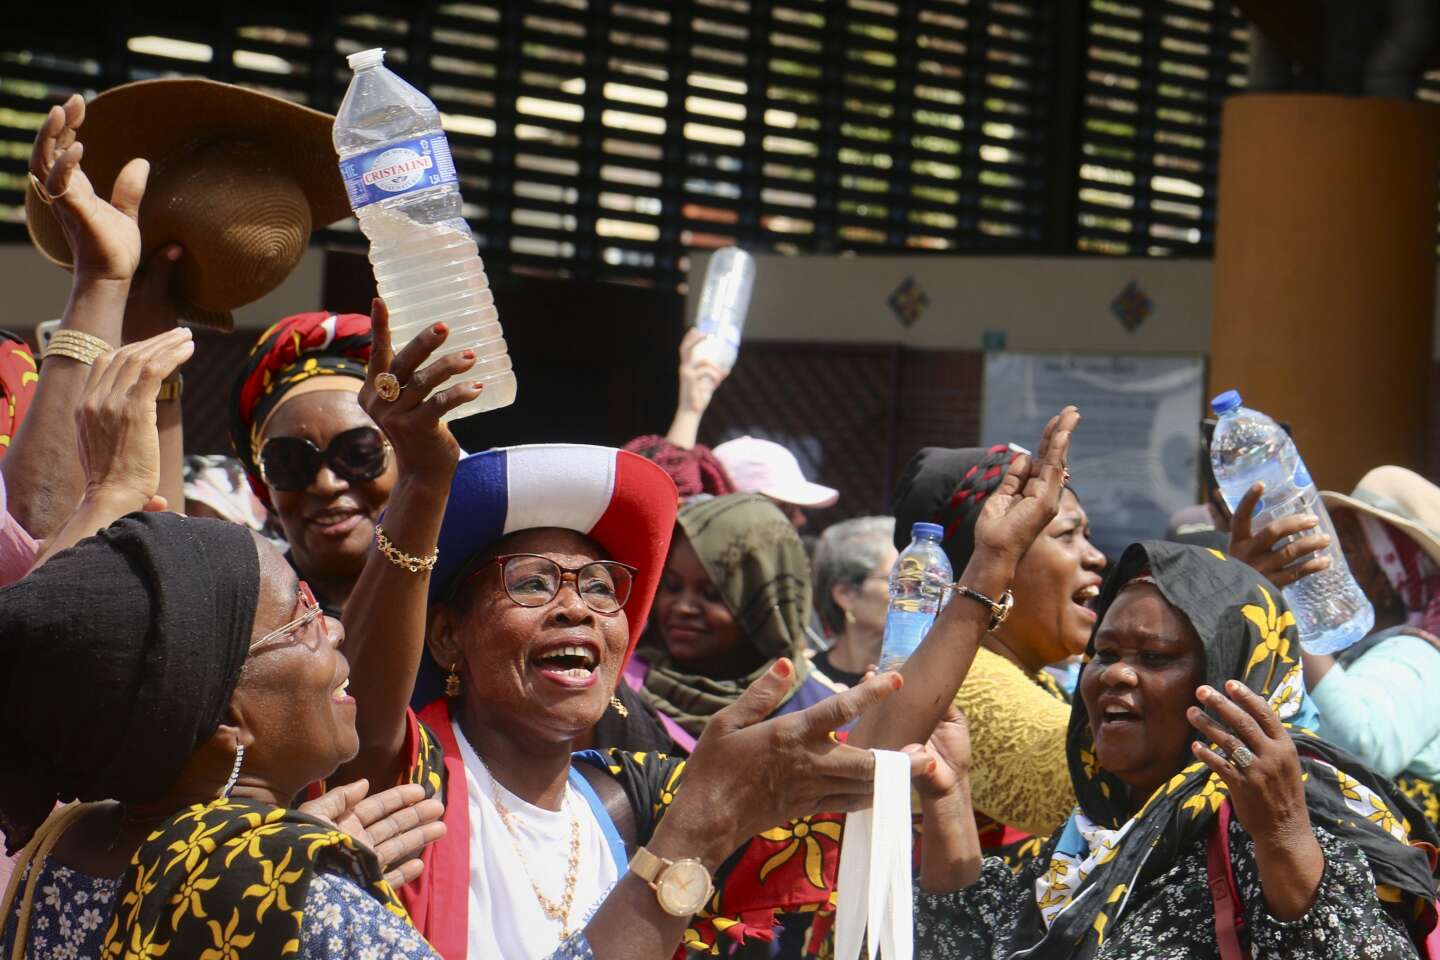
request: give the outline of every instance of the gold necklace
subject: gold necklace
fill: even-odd
[[[565,802],[571,813],[570,855],[564,892],[559,905],[543,893],[530,870],[511,814],[500,798],[498,781],[492,776],[492,797],[500,817],[512,840],[512,844],[536,898],[547,917],[561,924],[561,942],[568,941],[572,934],[570,919],[579,872],[580,850],[580,822],[570,803],[568,783],[566,787]]]

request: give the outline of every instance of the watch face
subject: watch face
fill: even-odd
[[[657,897],[662,908],[672,916],[687,917],[699,912],[711,895],[711,879],[708,871],[697,859],[684,859],[673,862],[660,876],[656,882]]]

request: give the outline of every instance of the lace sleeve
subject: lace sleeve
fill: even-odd
[[[1036,686],[1020,669],[998,655],[981,648],[955,702],[967,714],[972,744],[972,795],[975,809],[995,820],[1035,836],[1047,836],[1062,825],[1076,802],[1066,760],[1065,740],[1070,707]]]

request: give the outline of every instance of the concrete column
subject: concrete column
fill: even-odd
[[[1233,387],[1242,391],[1246,404],[1292,424],[1297,444],[1320,487],[1348,491],[1368,469],[1387,462],[1423,469],[1435,302],[1437,179],[1440,175],[1440,108],[1420,102],[1310,95],[1243,95],[1230,98],[1223,108],[1209,379],[1212,393]]]

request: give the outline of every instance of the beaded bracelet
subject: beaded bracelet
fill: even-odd
[[[74,330],[60,330],[53,335],[42,357],[47,357],[54,355],[76,360],[87,365],[92,365],[96,359],[113,351],[111,345],[100,337]]]
[[[375,541],[377,549],[392,563],[412,573],[427,572],[432,571],[438,559],[438,550],[425,557],[418,557],[407,554],[397,548],[388,540],[381,526],[377,524],[375,528]]]

